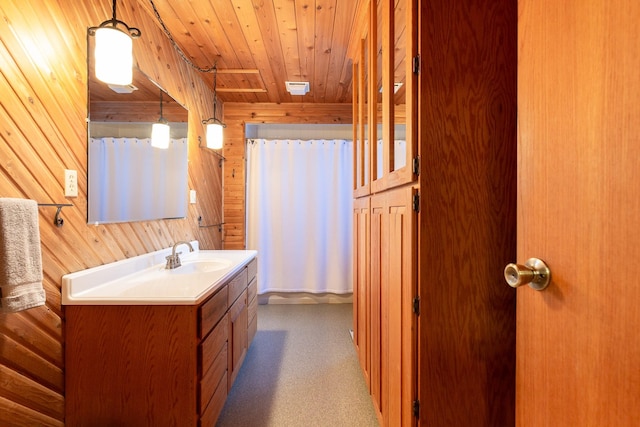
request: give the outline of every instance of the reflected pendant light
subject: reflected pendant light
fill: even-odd
[[[223,147],[223,128],[227,126],[216,118],[217,98],[216,92],[217,78],[217,69],[214,65],[213,71],[214,75],[213,91],[214,95],[213,110],[213,117],[201,122],[206,125],[206,144],[208,148],[218,150]]]
[[[140,37],[141,33],[138,28],[130,27],[125,23],[116,18],[116,0],[113,0],[113,16],[111,20],[104,21],[97,27],[91,27],[88,29],[89,35],[95,36],[95,70],[96,78],[108,84],[123,85],[129,85],[132,81],[132,68],[133,64],[132,43],[132,39]],[[119,25],[124,29],[117,28]]]
[[[163,117],[162,112],[162,89],[160,92],[160,117],[158,121],[152,125],[151,141],[151,145],[156,148],[165,149],[169,148],[170,138],[170,127],[167,120]]]

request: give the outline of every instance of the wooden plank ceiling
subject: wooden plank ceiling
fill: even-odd
[[[154,17],[159,26],[164,25],[182,51],[199,68],[209,68],[217,64],[217,97],[224,102],[259,102],[282,103],[290,102],[321,103],[351,103],[352,63],[347,54],[352,35],[358,33],[356,18],[364,6],[365,0],[196,0],[186,1],[164,0],[138,0],[141,6]],[[309,81],[311,91],[303,96],[291,96],[285,89],[285,81]],[[206,78],[213,87],[213,75]]]

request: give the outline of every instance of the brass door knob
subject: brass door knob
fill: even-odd
[[[551,278],[551,273],[549,268],[542,260],[535,258],[530,258],[523,265],[511,263],[506,266],[504,272],[504,276],[507,283],[512,287],[516,288],[525,284],[528,284],[532,288],[539,291],[543,290],[549,285]]]

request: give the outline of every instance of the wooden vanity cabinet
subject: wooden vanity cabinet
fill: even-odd
[[[170,305],[122,306],[72,305],[66,306],[66,349],[66,397],[65,401],[66,425],[119,426],[213,426],[223,407],[229,390],[245,356],[251,340],[247,331],[248,324],[247,289],[250,274],[254,280],[256,260],[252,260],[251,269],[246,266],[200,305]]]

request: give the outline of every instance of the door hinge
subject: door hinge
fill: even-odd
[[[418,400],[414,400],[412,405],[413,407],[413,413],[414,417],[419,419],[420,411],[420,401]]]
[[[420,173],[420,158],[418,157],[414,157],[413,160],[413,164],[412,166],[414,175],[419,175]]]
[[[413,195],[412,207],[415,212],[420,212],[420,195],[417,193]]]
[[[417,315],[421,314],[420,313],[420,298],[421,297],[417,296],[413,298],[413,313],[415,313]]]
[[[412,70],[414,74],[419,74],[420,72],[420,55],[417,55],[413,57],[412,62]]]

